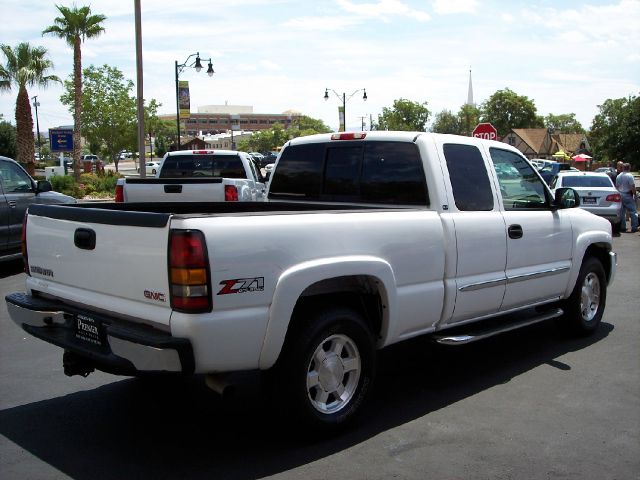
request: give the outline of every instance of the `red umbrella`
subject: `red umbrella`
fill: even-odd
[[[593,158],[592,157],[588,155],[584,154],[580,154],[572,157],[573,160],[577,162],[584,162],[589,160]]]

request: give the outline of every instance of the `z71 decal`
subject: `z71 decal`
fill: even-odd
[[[256,278],[249,278],[226,280],[219,283],[224,286],[216,295],[224,295],[251,292],[264,291],[264,277],[258,277]]]

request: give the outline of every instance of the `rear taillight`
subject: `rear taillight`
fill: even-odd
[[[116,185],[115,190],[115,202],[122,203],[124,202],[124,200],[123,185]]]
[[[28,212],[26,212],[23,218],[21,238],[21,247],[24,265],[24,272],[29,275],[28,253],[27,252],[27,224]]]
[[[613,202],[621,202],[621,195],[619,194],[611,194],[606,197],[606,201]]]
[[[169,244],[169,271],[171,298],[171,305],[174,310],[188,313],[211,312],[212,306],[209,265],[205,240],[202,232],[195,230],[171,230]]]
[[[236,186],[232,185],[225,185],[225,201],[229,202],[232,201],[237,201],[239,200],[238,193]]]

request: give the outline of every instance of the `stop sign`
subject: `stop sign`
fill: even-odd
[[[494,126],[490,123],[479,123],[473,131],[472,136],[474,137],[491,140],[496,140],[498,139],[497,135],[497,131]]]

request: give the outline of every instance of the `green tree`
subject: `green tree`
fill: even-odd
[[[152,160],[154,155],[153,146],[153,138],[157,133],[162,124],[162,120],[158,117],[157,112],[158,108],[163,104],[158,103],[155,99],[152,99],[144,109],[144,118],[145,134],[148,139],[151,150],[151,158]]]
[[[561,115],[548,114],[544,119],[544,125],[547,129],[551,129],[556,132],[569,133],[586,133],[580,122],[575,117],[574,113],[569,114],[559,114]]]
[[[291,127],[288,131],[293,138],[322,133],[328,133],[332,132],[331,128],[326,125],[322,120],[303,115],[301,115],[293,120]]]
[[[282,124],[277,123],[271,128],[255,132],[251,137],[241,140],[238,144],[238,150],[243,151],[252,151],[265,152],[272,151],[280,147],[289,140],[294,138],[322,133],[330,133],[332,130],[325,124],[321,120],[306,116],[300,116],[293,120],[290,128],[285,129]]]
[[[0,155],[12,158],[16,158],[16,127],[9,122],[8,121],[0,120]]]
[[[14,49],[4,43],[0,47],[6,59],[6,65],[0,65],[0,91],[10,91],[12,87],[16,87],[18,91],[15,114],[16,126],[17,160],[25,164],[28,171],[32,176],[35,172],[35,147],[33,129],[33,120],[29,95],[26,87],[46,87],[52,82],[61,80],[53,75],[47,75],[48,70],[53,68],[53,64],[47,57],[47,50],[43,47],[31,47],[27,42],[22,42]]]
[[[155,154],[159,157],[163,157],[168,150],[170,146],[175,140],[175,123],[170,120],[161,120],[153,134],[155,139],[154,146]]]
[[[73,146],[74,176],[77,182],[80,178],[80,167],[82,124],[82,107],[83,101],[82,80],[81,44],[84,40],[99,36],[104,30],[102,24],[107,18],[103,15],[92,15],[89,6],[78,7],[74,4],[72,7],[56,6],[62,16],[54,18],[54,24],[43,30],[42,35],[50,34],[62,39],[73,49],[74,64],[73,79],[73,115],[74,119]]]
[[[98,68],[92,65],[84,71],[84,92],[82,104],[82,120],[84,136],[90,144],[101,144],[101,154],[115,162],[116,172],[118,168],[118,153],[122,150],[135,144],[137,131],[135,126],[136,114],[136,100],[130,93],[133,89],[133,81],[125,79],[120,69],[106,65]],[[71,112],[75,109],[74,74],[64,83],[65,92],[61,97],[61,102],[68,107]]]
[[[631,96],[627,98],[607,99],[603,104],[598,106],[600,112],[594,117],[591,127],[589,138],[593,152],[601,159],[608,162],[621,161],[630,163],[636,168],[640,168],[640,97]]]
[[[489,122],[497,129],[499,137],[504,137],[511,129],[518,128],[538,128],[544,126],[537,115],[537,110],[533,101],[525,96],[520,96],[508,88],[496,91],[481,107],[482,114],[481,119],[482,122]]]
[[[458,116],[454,115],[451,111],[445,109],[435,115],[435,119],[430,130],[436,133],[453,134],[461,134],[461,125]]]
[[[475,128],[480,122],[481,112],[479,108],[474,105],[465,104],[460,107],[458,114],[457,113],[460,129],[460,134],[463,135],[470,136]]]
[[[241,140],[238,145],[238,150],[245,151],[259,151],[257,152],[271,151],[281,146],[291,138],[289,130],[292,130],[294,134],[295,129],[286,130],[282,124],[276,123],[269,129],[262,130],[254,133],[251,137]]]
[[[401,98],[394,101],[392,108],[384,107],[382,114],[378,115],[378,121],[376,127],[377,130],[409,131],[425,131],[426,126],[430,113],[427,107],[427,101],[421,104]]]

